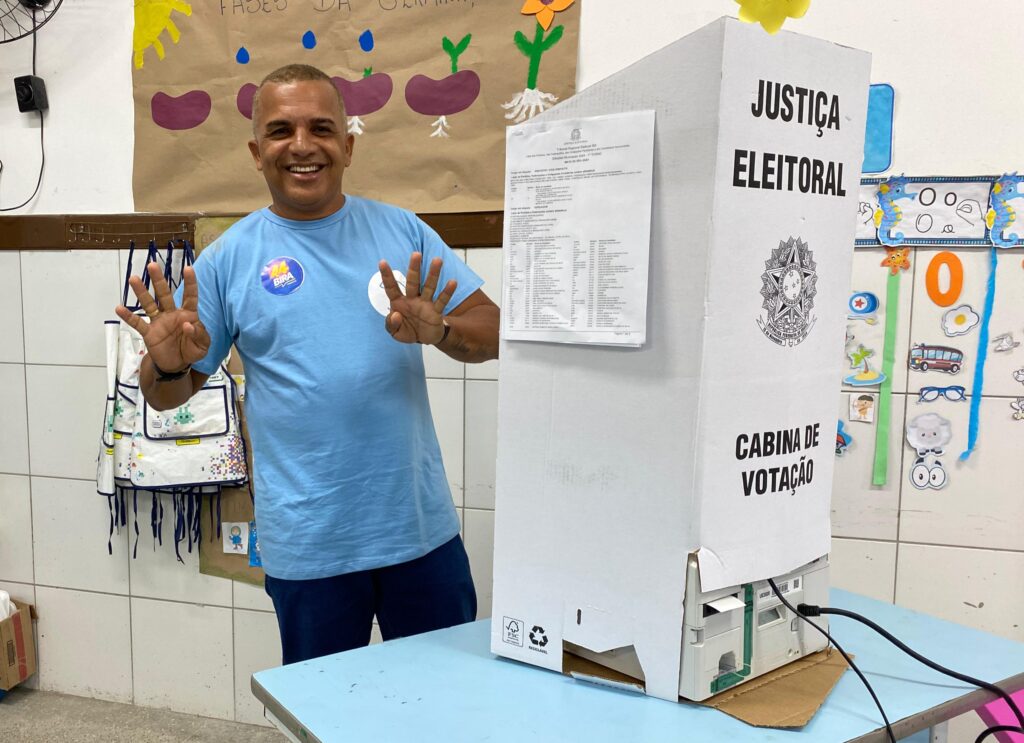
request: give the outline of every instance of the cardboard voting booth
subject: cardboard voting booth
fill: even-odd
[[[560,672],[565,649],[615,668],[614,656],[630,656],[647,694],[675,701],[681,693],[699,699],[760,674],[750,651],[765,648],[763,629],[787,628],[781,663],[803,657],[819,648],[764,586],[774,576],[785,591],[805,585],[826,591],[835,431],[835,396],[844,334],[869,83],[869,54],[785,31],[771,37],[757,26],[722,18],[583,91],[533,121],[563,121],[626,111],[655,110],[656,119],[646,344],[636,349],[565,343],[501,342],[492,652]],[[715,653],[712,669],[683,674],[685,653],[705,644],[710,625],[733,633],[735,651]],[[699,607],[701,622],[684,615],[684,605]]]

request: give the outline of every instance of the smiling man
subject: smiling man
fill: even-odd
[[[200,389],[235,344],[246,370],[247,419],[253,443],[256,510],[267,589],[278,617],[285,664],[368,644],[374,615],[386,640],[474,620],[476,596],[428,405],[421,346],[432,345],[459,361],[478,362],[497,357],[498,309],[480,289],[482,282],[414,213],[342,192],[342,179],[354,153],[342,99],[327,74],[306,65],[288,65],[266,76],[255,97],[250,151],[269,188],[272,204],[239,221],[201,254],[175,299],[155,263],[148,266],[156,299],[134,278],[131,283],[150,322],[118,307],[118,315],[143,335],[148,351],[142,365],[141,386],[147,402],[158,410],[178,407]],[[391,265],[408,266],[405,277]]]

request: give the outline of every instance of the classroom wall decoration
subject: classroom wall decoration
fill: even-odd
[[[861,180],[859,213],[856,241],[857,246],[883,245],[895,247],[903,245],[982,246],[994,245],[1001,248],[1024,245],[1024,225],[1016,212],[1024,207],[1024,176],[1009,173],[1001,176],[937,177],[912,177],[866,178]]]
[[[356,138],[352,165],[345,173],[345,190],[423,212],[489,211],[503,209],[505,127],[528,119],[575,92],[580,3],[575,0],[484,2],[480,0],[218,0],[214,2],[136,0],[133,69],[135,110],[134,193],[136,211],[248,212],[269,202],[266,187],[249,154],[253,94],[264,76],[283,64],[299,62],[315,65],[331,76],[346,102],[348,132]]]
[[[996,303],[999,253],[1008,248],[1024,248],[1024,230],[1017,212],[1024,204],[1024,176],[1011,172],[999,176],[925,177],[898,175],[885,178],[865,178],[861,181],[856,244],[859,248],[885,248],[881,266],[887,276],[884,304],[885,326],[872,484],[883,487],[888,479],[889,425],[894,355],[898,327],[907,320],[899,317],[900,276],[912,268],[913,246],[961,248],[959,253],[948,250],[922,253],[927,259],[921,293],[941,311],[934,327],[915,328],[906,362],[908,387],[919,384],[917,404],[939,401],[967,402],[966,443],[958,458],[967,461],[981,440],[980,412],[989,353],[1007,355],[1021,343],[1013,337],[1014,328],[990,327]],[[909,479],[916,488],[943,488],[947,480],[941,464],[920,453]],[[985,254],[985,271],[979,260],[971,260],[975,296],[965,296],[968,249]],[[935,376],[956,377],[964,368],[971,377],[962,384],[936,383]],[[863,344],[851,353],[849,343],[856,330],[852,325],[847,334],[847,356],[864,360]],[[863,307],[873,304],[863,299],[864,291],[852,295]],[[844,385],[855,386],[857,381],[846,375]],[[852,303],[850,319],[859,319]],[[1014,420],[1020,412],[1013,407]]]

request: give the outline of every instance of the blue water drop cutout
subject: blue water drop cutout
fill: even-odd
[[[302,45],[307,49],[313,49],[316,45],[317,41],[314,32],[311,31],[313,30],[309,30],[303,34],[302,39]]]
[[[374,39],[371,30],[368,29],[362,33],[359,38],[359,43],[361,48],[364,52],[368,52],[372,50],[374,46]]]
[[[235,59],[240,64],[247,64],[250,60],[250,55],[247,49],[243,46],[238,49]]]

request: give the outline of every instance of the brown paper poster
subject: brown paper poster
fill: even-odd
[[[331,75],[346,101],[349,131],[356,137],[352,166],[345,173],[345,191],[390,202],[418,212],[499,211],[503,205],[505,128],[575,93],[580,0],[402,0],[135,0],[134,100],[135,116],[134,198],[136,211],[155,212],[183,211],[246,212],[269,204],[269,195],[246,147],[252,136],[251,105],[255,84],[277,67],[294,62],[313,64]]]

